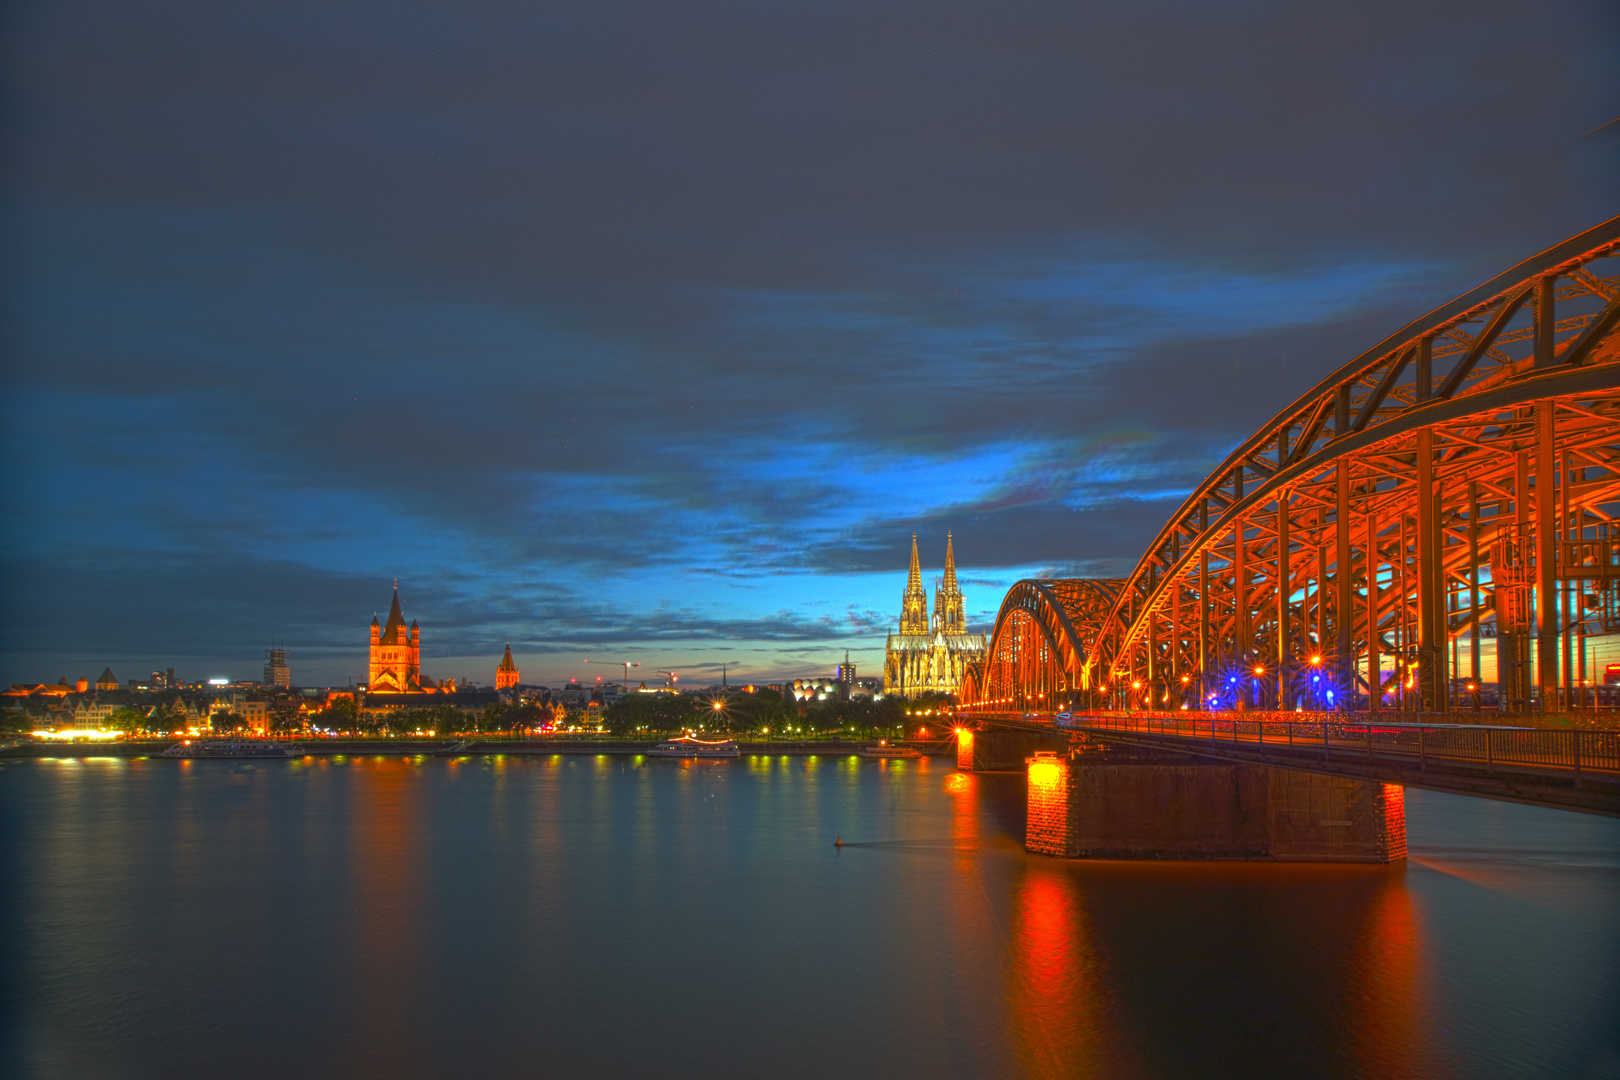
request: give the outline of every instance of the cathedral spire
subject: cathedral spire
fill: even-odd
[[[910,568],[906,587],[904,592],[900,628],[900,634],[928,634],[927,594],[922,583],[916,534],[913,533],[912,539]]]
[[[966,632],[964,599],[957,578],[952,535],[948,532],[943,586],[939,589],[936,605],[936,618],[942,631],[949,634],[961,634]]]

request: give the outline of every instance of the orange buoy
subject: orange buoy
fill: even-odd
[[[835,847],[842,847],[841,835],[835,839]]]

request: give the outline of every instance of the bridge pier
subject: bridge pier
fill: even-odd
[[[1026,760],[1028,795],[1025,847],[1031,852],[1069,858],[1243,860],[1385,863],[1405,859],[1404,787],[1257,765],[1206,763],[1170,753],[1109,751],[1074,753],[1039,751]]]
[[[963,771],[986,772],[1019,772],[1024,770],[1026,761],[1032,754],[1043,751],[1066,753],[1070,744],[1067,733],[1054,731],[1010,730],[987,729],[983,730],[959,729],[958,734],[958,768]]]

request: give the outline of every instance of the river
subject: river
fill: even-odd
[[[708,762],[565,756],[443,759],[358,756],[261,763],[63,758],[0,761],[0,911],[6,934],[0,1072],[21,1077],[1170,1077],[1618,1077],[1620,1062],[1620,821],[1409,790],[1409,862],[1395,867],[1213,863],[1064,862],[1023,853],[1021,778],[957,773],[947,762],[774,757]]]

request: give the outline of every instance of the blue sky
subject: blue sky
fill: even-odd
[[[3,218],[5,528],[0,531],[0,681],[173,668],[186,677],[255,674],[271,636],[286,641],[300,682],[363,677],[365,628],[395,579],[424,632],[426,673],[488,680],[505,641],[535,682],[595,675],[587,657],[761,680],[827,671],[848,650],[875,674],[915,531],[932,575],[954,530],[971,618],[985,624],[1020,576],[1119,574],[1200,476],[1279,407],[1395,327],[1530,253],[1619,212],[1620,147],[1591,130],[1620,112],[1620,18],[1609,4],[1446,4],[871,5],[116,4],[13,4],[5,17]]]

